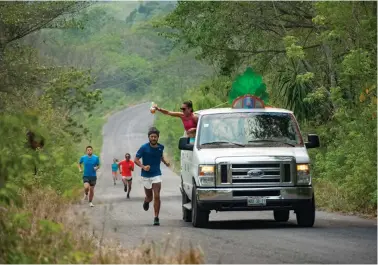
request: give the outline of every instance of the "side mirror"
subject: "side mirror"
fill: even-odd
[[[308,142],[305,143],[306,148],[315,148],[320,147],[320,143],[318,135],[314,134],[308,134]]]
[[[193,151],[194,146],[193,144],[189,144],[189,138],[187,137],[181,137],[179,141],[179,143],[178,147],[180,150],[184,150]]]

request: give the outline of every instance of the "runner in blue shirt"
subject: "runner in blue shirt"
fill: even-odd
[[[91,146],[87,146],[86,149],[87,155],[82,156],[80,159],[78,166],[80,172],[82,172],[82,169],[81,164],[84,164],[83,180],[84,186],[85,196],[85,200],[87,200],[88,198],[88,193],[89,191],[89,204],[92,208],[94,206],[92,202],[94,195],[94,188],[96,184],[97,177],[96,172],[99,169],[100,165],[99,157],[93,154],[93,149]]]
[[[114,184],[115,186],[116,184],[116,180],[118,180],[117,176],[118,166],[118,161],[119,163],[118,159],[113,158],[115,159],[113,159],[112,169],[112,173]]]
[[[162,162],[168,167],[171,165],[166,161],[163,154],[164,149],[163,145],[158,143],[159,135],[159,131],[154,127],[148,131],[149,142],[142,145],[136,153],[135,164],[142,168],[141,174],[143,181],[145,193],[146,196],[144,200],[143,207],[146,212],[149,208],[149,204],[154,198],[154,210],[155,216],[154,221],[154,225],[159,225],[160,198],[161,182],[161,174],[160,163]],[[142,158],[143,165],[140,161],[141,157]]]

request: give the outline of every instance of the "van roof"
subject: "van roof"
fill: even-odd
[[[278,108],[274,108],[268,107],[270,108],[257,108],[253,109],[235,108],[216,108],[200,110],[193,112],[199,115],[219,114],[234,113],[241,113],[256,112],[275,113],[288,113],[292,114],[293,112],[289,110]]]

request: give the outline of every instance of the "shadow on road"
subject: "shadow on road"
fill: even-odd
[[[368,222],[362,223],[355,222],[346,220],[320,220],[316,221],[313,227],[309,228],[302,227],[298,226],[296,220],[290,220],[287,222],[277,222],[273,220],[269,219],[262,219],[258,220],[254,219],[249,220],[222,220],[210,221],[208,225],[205,229],[228,230],[243,230],[266,229],[284,229],[293,228],[310,230],[317,229],[330,229],[335,230],[356,229],[369,231],[371,233],[376,235],[377,231],[376,229],[376,225]],[[190,223],[187,224],[191,225]]]
[[[136,195],[134,196],[131,192],[131,198],[127,200],[126,195],[127,193],[122,191],[118,193],[111,196],[110,198],[109,194],[107,197],[101,195],[98,199],[97,204],[100,205],[116,203],[124,203],[122,202],[131,203],[138,203],[142,204],[144,200],[144,195]],[[180,195],[174,195],[170,196],[166,196],[162,199],[162,203],[172,201],[177,201],[182,198],[181,197]]]
[[[270,229],[295,228],[299,228],[295,222],[291,223],[292,222],[282,222],[282,223],[266,219],[268,220],[233,220],[229,221],[224,220],[220,221],[210,221],[206,229],[218,229],[223,230],[221,229],[232,230],[236,230],[259,229]]]

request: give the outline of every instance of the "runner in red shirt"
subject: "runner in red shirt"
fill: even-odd
[[[124,184],[124,191],[127,192],[127,198],[130,198],[130,194],[132,183],[132,171],[134,171],[134,162],[129,158],[131,157],[129,153],[126,153],[125,158],[125,160],[123,160],[118,164],[120,172],[121,172],[122,180]]]

